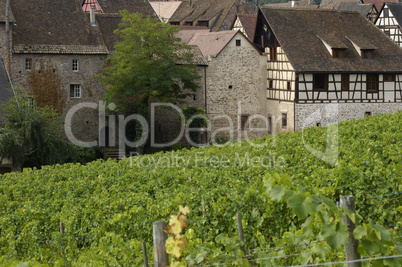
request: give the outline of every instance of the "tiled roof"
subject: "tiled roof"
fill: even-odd
[[[5,12],[6,8],[6,0],[0,0],[0,22],[5,22],[6,20],[6,16]],[[14,21],[15,19],[13,15],[11,8],[10,10],[9,21]]]
[[[97,1],[98,0],[80,0],[82,3],[82,8],[84,12],[90,12],[91,7],[94,6],[96,11],[98,12],[102,12],[102,10],[100,6]]]
[[[117,13],[112,14],[112,13],[107,14],[97,13],[96,16],[96,20],[99,26],[99,28],[102,34],[103,39],[109,51],[113,51],[114,49],[114,45],[116,42],[121,40],[117,34],[114,34],[114,30],[116,30],[121,22],[121,15]]]
[[[318,10],[284,9],[260,8],[263,14],[279,43],[285,52],[290,62],[296,71],[305,72],[402,72],[402,51],[397,45],[370,22],[362,16],[356,12],[342,11]],[[346,52],[346,58],[333,58],[321,40],[331,44],[331,40],[338,40],[347,47]],[[363,49],[375,48],[374,53],[374,59],[362,59],[351,42],[352,41]]]
[[[7,72],[3,58],[0,58],[0,103],[6,101],[12,97],[13,95],[11,89],[11,84],[8,73]],[[2,124],[4,120],[2,115],[2,110],[0,110],[0,124]]]
[[[173,14],[177,9],[181,3],[180,1],[152,1],[150,3],[153,8],[162,21],[167,21],[171,18]]]
[[[97,46],[83,45],[28,45],[18,44],[13,46],[14,53],[21,54],[79,54],[108,54],[108,50],[107,50],[106,46],[102,45]]]
[[[190,45],[197,45],[200,49],[204,57],[206,58],[209,56],[217,56],[223,49],[232,39],[239,31],[228,30],[230,31],[208,32],[196,32],[192,39],[187,43]]]
[[[13,27],[13,48],[15,52],[28,53],[26,52],[39,53],[103,53],[107,51],[98,28],[90,26],[89,15],[84,14],[80,5],[79,1],[29,0],[11,0],[11,7],[16,20],[17,25]]]
[[[255,30],[256,32],[257,18],[257,14],[250,15],[244,14],[238,14],[237,16],[242,24],[247,35],[250,40],[254,40]]]
[[[402,3],[387,3],[387,5],[389,8],[391,12],[394,16],[400,26],[402,26]]]
[[[339,10],[356,11],[360,13],[362,15],[366,17],[367,17],[369,13],[373,7],[374,4],[373,3],[367,4],[360,4],[356,2],[343,2],[339,4],[337,8]]]
[[[149,15],[153,17],[157,17],[156,13],[155,12],[150,4],[148,0],[97,0],[104,13],[117,13],[122,10],[126,10],[131,13],[135,12],[140,13],[144,15]]]
[[[181,29],[178,33],[175,34],[175,37],[180,38],[182,42],[188,44],[189,42],[197,32],[207,33],[211,31],[207,28],[203,27],[189,27],[183,26],[181,27],[177,27]]]
[[[182,1],[182,2],[169,21],[170,22],[178,22],[183,23],[189,21],[189,22],[200,21],[210,21],[214,24],[209,26],[213,31],[221,30],[225,28],[229,28],[231,23],[232,23],[236,13],[246,14],[247,13],[255,13],[257,9],[255,7],[252,3],[245,3],[239,0],[196,0],[188,1]]]
[[[374,3],[378,11],[380,11],[383,7],[385,2],[389,2],[398,3],[398,0],[362,0],[363,3]]]
[[[189,62],[191,63],[200,66],[207,66],[208,64],[201,51],[198,46],[194,45],[190,45],[191,51],[191,52],[193,55],[193,62]],[[175,63],[182,64],[188,64],[188,62],[177,62]]]

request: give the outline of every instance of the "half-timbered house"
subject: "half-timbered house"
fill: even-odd
[[[392,3],[388,2],[384,4],[384,5],[375,23],[376,26],[395,42],[402,47],[402,3]]]
[[[283,9],[261,8],[258,16],[257,29],[254,41],[267,55],[267,115],[274,133],[292,130],[299,130],[309,126],[326,125],[342,120],[362,117],[377,112],[391,112],[402,108],[402,53],[400,48],[370,22],[356,12],[321,10]]]

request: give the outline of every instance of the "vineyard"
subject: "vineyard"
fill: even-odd
[[[190,207],[184,235],[186,245],[179,260],[189,266],[237,265],[242,266],[284,266],[345,261],[344,245],[350,233],[339,222],[341,214],[334,204],[341,195],[354,195],[357,215],[353,217],[358,226],[353,234],[360,240],[359,251],[362,257],[381,259],[363,261],[368,266],[401,266],[401,258],[391,256],[401,255],[402,169],[402,112],[338,123],[335,131],[325,127],[310,128],[301,132],[287,133],[255,140],[251,144],[245,141],[195,149],[174,151],[123,159],[119,162],[99,160],[86,165],[74,164],[46,166],[39,170],[26,169],[21,173],[11,173],[0,176],[0,266],[14,266],[20,262],[31,262],[32,266],[43,264],[62,266],[143,266],[142,241],[146,241],[150,263],[153,257],[152,228],[155,221],[169,221],[170,215],[176,213],[180,205]],[[237,234],[236,212],[242,213],[245,243],[240,243]],[[310,151],[330,151],[329,159],[324,156],[320,158]],[[60,222],[64,224],[64,234],[60,233]],[[246,253],[241,250],[239,245],[244,245]]]

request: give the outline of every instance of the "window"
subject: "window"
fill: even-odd
[[[71,84],[70,87],[70,98],[81,98],[81,85],[79,84]]]
[[[282,128],[287,128],[287,113],[283,113],[281,114],[282,120]]]
[[[195,102],[196,98],[196,94],[193,94],[193,99]]]
[[[288,81],[287,84],[287,90],[291,90],[291,82]]]
[[[241,129],[244,130],[248,128],[247,122],[248,124],[249,115],[241,115]]]
[[[361,58],[366,59],[373,59],[374,57],[374,52],[373,50],[363,49],[361,51]]]
[[[389,38],[390,36],[390,30],[384,30],[384,32]]]
[[[77,59],[73,59],[72,62],[72,71],[77,72],[79,71],[79,61]]]
[[[332,51],[333,53],[333,57],[336,58],[345,58],[346,56],[346,50],[344,49],[337,49],[333,48]]]
[[[273,80],[269,80],[269,88],[273,88]]]
[[[271,135],[272,135],[272,117],[270,116],[268,116],[268,134]]]
[[[188,21],[183,24],[186,26],[193,26],[193,22],[192,21]]]
[[[32,108],[33,109],[34,109],[35,103],[34,98],[32,97],[28,97],[27,99],[27,103],[28,107]]]
[[[395,74],[385,74],[383,75],[384,79],[384,82],[394,82],[395,80]]]
[[[241,46],[241,40],[236,40],[236,46]]]
[[[365,116],[372,116],[372,112],[368,111],[366,111],[365,114]]]
[[[204,27],[208,27],[209,25],[208,21],[198,21],[198,26]]]
[[[270,60],[272,61],[276,61],[277,59],[277,51],[276,47],[272,47],[274,48],[270,48]]]
[[[25,61],[25,70],[31,70],[32,68],[32,58],[26,58]]]
[[[178,22],[170,22],[170,25],[180,25],[180,23]]]
[[[234,86],[230,85],[229,84],[228,89],[233,89],[233,87]]]
[[[378,91],[378,75],[376,74],[367,74],[367,78],[366,85],[368,94],[369,93],[377,93]]]
[[[341,77],[341,90],[344,91],[349,91],[349,74],[342,74]]]
[[[313,79],[314,86],[314,90],[321,91],[326,91],[328,88],[328,75],[326,74],[314,74]]]
[[[317,122],[316,125],[317,127],[321,127],[321,122]]]
[[[389,16],[389,9],[384,9],[383,12],[383,16],[386,18],[390,17]]]

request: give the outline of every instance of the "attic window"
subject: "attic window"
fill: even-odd
[[[374,57],[374,50],[370,49],[361,49],[361,58],[364,59],[373,59]]]
[[[209,26],[209,22],[207,21],[198,21],[198,26],[203,27],[208,27]]]
[[[384,32],[389,38],[390,36],[390,30],[384,30]]]
[[[193,26],[193,22],[191,21],[187,21],[183,24],[186,26]]]
[[[178,22],[170,22],[170,25],[180,25],[180,23]]]
[[[385,8],[383,11],[383,16],[384,18],[388,18],[389,16],[389,9]]]
[[[346,49],[334,48],[332,48],[332,54],[334,58],[345,58],[346,56]]]
[[[236,46],[241,46],[241,40],[236,40]]]

